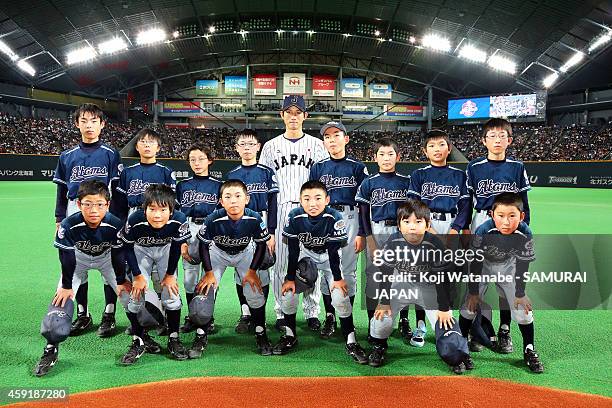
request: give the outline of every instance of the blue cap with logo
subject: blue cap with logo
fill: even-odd
[[[331,128],[335,128],[342,131],[346,136],[347,131],[345,127],[341,122],[337,121],[332,121],[328,122],[321,128],[320,133],[323,136],[327,130]]]
[[[459,326],[457,322],[448,330],[441,328],[439,322],[436,322],[435,327],[436,349],[442,360],[451,366],[455,366],[464,361],[469,354],[467,340],[461,335]]]
[[[283,111],[285,111],[294,106],[301,110],[302,112],[306,112],[306,107],[305,102],[303,96],[299,95],[286,95],[283,101],[282,110]]]

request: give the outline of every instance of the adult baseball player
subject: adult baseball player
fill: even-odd
[[[353,305],[357,284],[357,278],[356,274],[358,254],[365,248],[365,233],[359,229],[359,214],[355,197],[359,186],[368,175],[366,166],[360,161],[346,156],[346,145],[350,141],[345,126],[340,122],[330,121],[321,128],[320,132],[323,137],[324,145],[331,157],[314,164],[310,171],[310,180],[316,180],[321,182],[326,186],[330,200],[330,207],[340,212],[345,222],[349,244],[342,248],[342,256],[343,276],[346,282],[351,302]],[[335,311],[331,303],[331,295],[327,284],[321,279],[321,287],[326,313],[326,317],[320,333],[322,338],[329,338],[334,334],[336,327],[336,320]]]
[[[280,115],[284,122],[286,129],[284,133],[269,141],[263,147],[259,162],[264,165],[274,170],[279,185],[278,202],[278,220],[277,225],[284,226],[290,211],[300,206],[300,189],[303,183],[308,181],[310,169],[314,163],[328,157],[322,141],[303,132],[303,122],[308,116],[304,100],[301,95],[290,95],[284,98]],[[275,310],[277,318],[276,326],[279,331],[284,325],[280,303],[282,295],[281,288],[285,278],[288,263],[288,251],[287,244],[282,241],[282,228],[277,228],[275,235],[277,260],[272,278],[273,290],[275,297]],[[305,293],[302,305],[309,327],[313,330],[319,331],[321,327],[318,317],[320,310],[319,301],[321,296],[318,282],[311,293]]]

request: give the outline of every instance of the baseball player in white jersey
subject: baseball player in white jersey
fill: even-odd
[[[284,100],[280,115],[285,124],[286,132],[267,142],[263,147],[259,160],[260,164],[270,167],[275,172],[279,187],[278,200],[278,226],[284,226],[290,211],[300,206],[300,188],[304,182],[308,181],[310,169],[313,164],[329,156],[321,140],[303,132],[302,125],[308,115],[303,97],[299,95],[288,95]],[[275,300],[275,310],[277,318],[276,326],[280,331],[284,324],[280,302],[282,295],[281,290],[288,267],[288,246],[282,239],[282,228],[278,227],[275,233],[277,261],[271,278]],[[320,285],[318,281],[313,290],[304,294],[302,306],[310,329],[319,331],[321,327],[318,317],[320,310]]]

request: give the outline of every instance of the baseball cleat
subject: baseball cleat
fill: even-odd
[[[157,354],[161,353],[162,350],[160,345],[145,331],[142,337],[142,339],[145,345],[145,349],[146,353],[153,354]]]
[[[378,367],[382,365],[383,365],[385,358],[385,349],[382,345],[376,344],[372,349],[372,350],[368,357],[368,364],[372,367]]]
[[[47,345],[44,350],[43,354],[41,358],[33,370],[33,374],[38,377],[46,375],[55,364],[58,360],[58,348],[52,345]]]
[[[541,362],[538,354],[534,350],[530,349],[526,349],[524,353],[524,360],[527,366],[532,372],[537,373],[543,373],[544,369],[542,362]]]
[[[216,329],[214,317],[212,317],[209,323],[206,327],[205,329],[207,334],[210,335],[214,334]]]
[[[286,324],[284,318],[280,318],[276,320],[275,325],[276,330],[282,333],[285,333],[285,328]]]
[[[72,323],[70,332],[70,336],[76,336],[80,335],[84,333],[93,327],[93,322],[92,318],[90,314],[82,314],[77,316],[77,319]]]
[[[357,343],[349,343],[345,345],[346,353],[353,358],[353,360],[359,364],[363,365],[368,364],[368,356],[363,348]]]
[[[262,356],[269,356],[273,354],[273,347],[265,331],[264,332],[256,334],[256,341],[257,349]]]
[[[497,335],[497,341],[495,349],[496,352],[502,354],[509,354],[513,352],[513,345],[510,333],[511,331],[500,328]]]
[[[188,358],[193,359],[200,358],[207,346],[208,342],[207,334],[205,333],[203,334],[197,334],[193,342],[191,347],[188,351]]]
[[[102,317],[101,322],[97,330],[97,335],[102,338],[109,337],[113,336],[116,332],[116,324],[115,317],[114,313],[103,313]]]
[[[190,319],[188,315],[184,317],[184,323],[179,329],[180,333],[189,333],[195,330],[195,328],[192,324]]]
[[[413,333],[409,323],[409,320],[406,318],[402,318],[399,320],[398,327],[398,331],[404,343],[408,344],[412,338],[413,337]]]
[[[293,350],[297,346],[298,342],[296,337],[284,335],[280,337],[280,338],[278,343],[274,346],[272,351],[274,355],[283,355],[288,353]]]
[[[466,367],[463,361],[457,365],[453,366],[450,366],[452,372],[457,375],[461,375],[466,371]]]
[[[321,329],[321,324],[318,318],[314,317],[315,318],[308,318],[307,321],[308,326],[310,330],[315,331],[320,331]]]
[[[322,326],[320,333],[320,337],[324,339],[328,339],[332,337],[334,334],[337,327],[335,316],[332,314],[328,314]]]
[[[245,334],[249,332],[251,328],[251,316],[249,315],[241,315],[235,327],[235,332],[239,334]]]
[[[167,345],[168,350],[175,360],[185,360],[189,358],[187,350],[182,343],[179,337],[169,337]],[[197,335],[196,338],[197,341]]]
[[[139,338],[135,338],[126,354],[121,358],[121,364],[126,365],[131,365],[135,363],[146,351],[146,347],[143,341]]]
[[[417,328],[413,333],[413,335],[410,340],[410,345],[416,347],[423,347],[425,343],[425,336],[427,332],[427,328],[423,322],[421,322],[417,327]]]
[[[464,365],[466,370],[473,370],[475,366],[472,358],[468,355],[463,361]]]

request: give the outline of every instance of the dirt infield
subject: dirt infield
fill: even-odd
[[[612,398],[507,382],[498,380],[469,377],[367,377],[259,378],[213,377],[172,380],[75,394],[65,403],[22,403],[10,405],[16,407],[99,407],[103,408],[154,407],[290,407],[350,407],[355,408],[412,406],[449,408],[454,407],[468,408],[477,407],[510,407],[531,408],[572,407],[607,408],[612,407]]]

